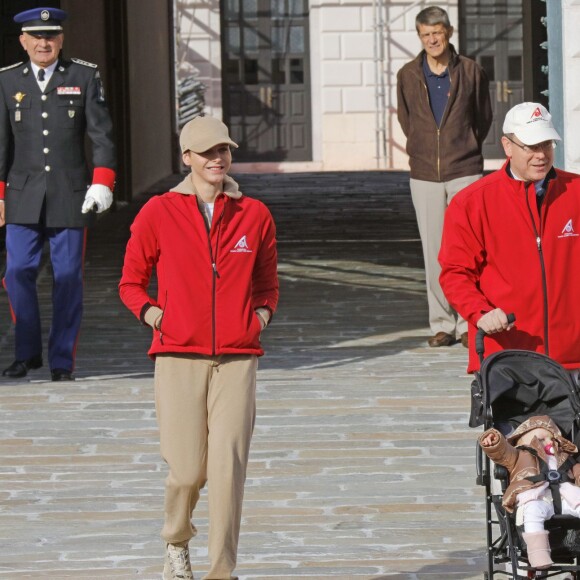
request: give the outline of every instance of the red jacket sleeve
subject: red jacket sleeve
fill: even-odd
[[[157,305],[156,301],[146,294],[153,268],[158,261],[159,251],[154,217],[156,213],[155,207],[155,197],[140,210],[131,227],[131,236],[127,245],[121,279],[119,286],[121,300],[134,315],[141,320],[144,309],[148,304]]]
[[[279,286],[277,272],[277,252],[276,231],[273,219],[268,209],[263,205],[264,216],[262,225],[261,244],[252,275],[252,309],[263,307],[268,308],[272,314],[276,311],[279,295]]]
[[[481,211],[472,204],[466,203],[469,199],[467,195],[461,193],[452,200],[445,213],[443,233],[439,257],[439,262],[441,266],[440,284],[448,301],[461,316],[475,326],[483,314],[495,308],[486,298],[479,289],[479,277],[486,259],[486,254],[480,224]]]

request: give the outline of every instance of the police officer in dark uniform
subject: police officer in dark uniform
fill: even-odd
[[[13,19],[22,25],[21,43],[30,60],[0,69],[0,219],[0,227],[6,223],[7,268],[3,282],[8,294],[15,325],[15,361],[2,372],[4,376],[15,378],[26,376],[29,370],[39,368],[43,365],[41,328],[36,283],[44,243],[48,241],[54,279],[53,294],[53,314],[48,345],[48,356],[52,381],[73,380],[74,359],[83,310],[83,262],[87,228],[99,213],[110,208],[115,177],[115,157],[111,119],[107,109],[99,72],[96,65],[75,59],[70,60],[58,59],[64,38],[62,24],[68,13],[55,8],[37,8],[17,14]],[[91,142],[93,171],[91,177],[85,156],[85,134]]]

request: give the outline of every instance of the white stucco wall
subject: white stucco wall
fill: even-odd
[[[566,170],[580,173],[580,133],[576,128],[580,126],[580,43],[578,39],[578,32],[580,25],[580,0],[563,0],[562,7],[562,27],[563,89],[564,112],[563,117],[564,128],[565,164]]]

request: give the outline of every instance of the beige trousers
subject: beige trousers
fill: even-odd
[[[481,175],[472,175],[445,182],[434,182],[410,179],[410,186],[413,204],[415,209],[422,245],[425,267],[430,328],[433,334],[444,332],[460,338],[463,333],[467,332],[467,322],[452,309],[444,295],[439,282],[439,277],[441,270],[438,260],[438,256],[441,244],[445,210],[455,195],[461,190],[481,177]]]
[[[207,480],[208,486],[210,571],[205,579],[233,579],[232,573],[236,565],[243,496],[250,445],[255,419],[255,404],[257,357],[253,355],[224,355],[214,357],[172,354],[157,355],[155,365],[155,392],[157,417],[160,433],[161,455],[168,465],[169,473],[165,483],[165,521],[161,536],[168,543],[186,542],[197,533],[191,521],[192,513]]]

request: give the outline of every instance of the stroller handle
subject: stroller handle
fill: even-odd
[[[486,332],[482,329],[478,329],[476,336],[475,346],[476,352],[480,358],[480,362],[482,362],[484,357],[484,337],[486,336]],[[507,315],[508,324],[512,324],[516,319],[515,314],[511,313]]]

